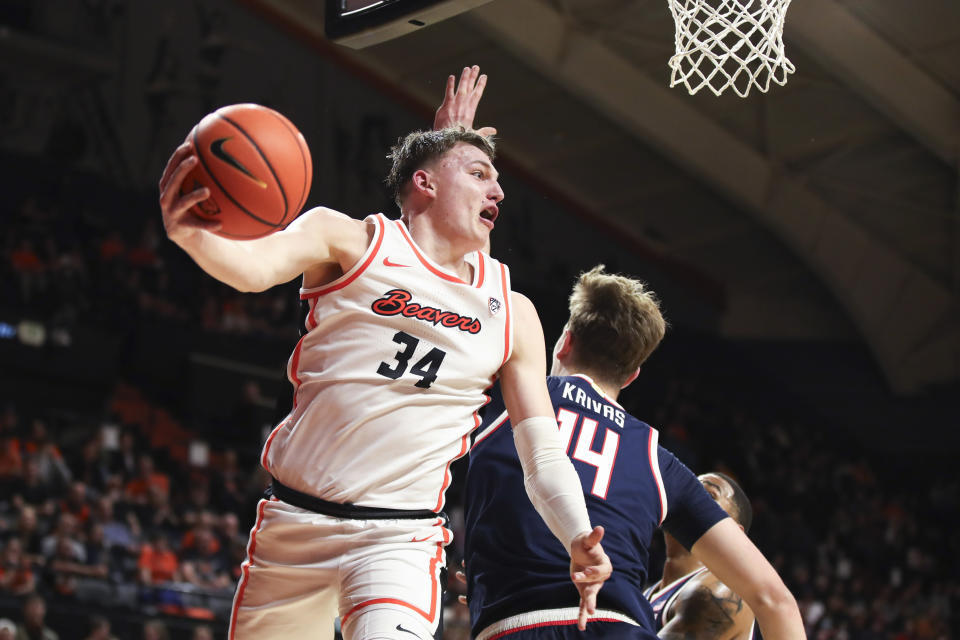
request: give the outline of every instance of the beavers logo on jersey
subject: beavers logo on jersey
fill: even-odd
[[[493,297],[489,297],[488,303],[489,309],[491,316],[495,316],[501,308],[501,302],[497,299]]]
[[[462,331],[474,334],[479,333],[482,327],[480,320],[476,318],[467,317],[451,311],[442,311],[438,308],[426,306],[411,301],[412,293],[402,289],[393,289],[371,304],[371,309],[379,315],[386,316],[400,315],[447,327],[455,327]]]

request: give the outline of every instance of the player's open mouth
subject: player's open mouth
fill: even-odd
[[[498,209],[495,205],[491,205],[480,212],[481,218],[492,223],[496,220],[499,214]]]

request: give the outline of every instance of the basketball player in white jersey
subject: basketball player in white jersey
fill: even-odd
[[[468,128],[486,80],[475,67],[465,69],[456,92],[451,79],[436,123],[450,125],[458,104],[467,106],[461,127],[409,134],[393,151],[390,177],[405,223],[374,214],[361,221],[321,206],[305,212],[283,230],[260,239],[235,242],[210,232],[216,227],[191,215],[189,208],[209,196],[205,188],[180,196],[181,183],[196,161],[189,142],[176,149],[160,181],[160,204],[168,237],[186,251],[205,272],[240,291],[260,291],[302,275],[300,295],[306,309],[303,335],[289,359],[288,376],[294,388],[293,409],[266,440],[260,461],[273,478],[271,497],[261,500],[234,601],[229,638],[330,638],[338,613],[345,638],[428,638],[439,633],[445,545],[452,539],[442,512],[451,463],[467,451],[470,433],[479,423],[476,411],[488,400],[483,391],[499,377],[514,424],[515,443],[526,472],[529,498],[571,556],[571,576],[581,595],[580,624],[595,610],[596,594],[612,568],[601,546],[602,527],[591,528],[578,479],[563,448],[545,384],[545,344],[539,319],[529,299],[510,290],[509,269],[484,253],[503,195],[493,163],[493,142]]]

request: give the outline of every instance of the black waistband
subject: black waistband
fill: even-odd
[[[442,512],[438,513],[428,510],[413,510],[391,509],[361,506],[347,503],[333,503],[304,493],[284,485],[274,478],[265,493],[266,497],[274,496],[288,504],[317,513],[343,519],[424,519],[440,517],[447,521],[446,515]]]

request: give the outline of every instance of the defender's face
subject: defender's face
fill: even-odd
[[[469,143],[459,143],[438,160],[430,170],[435,181],[436,191],[435,205],[443,215],[442,226],[454,237],[480,241],[479,247],[485,246],[489,234],[499,213],[497,205],[505,197],[498,181],[498,173],[485,153]]]
[[[698,476],[698,479],[714,500],[732,517],[737,521],[737,517],[736,507],[733,501],[734,492],[730,484],[720,477],[714,474],[709,473]]]

